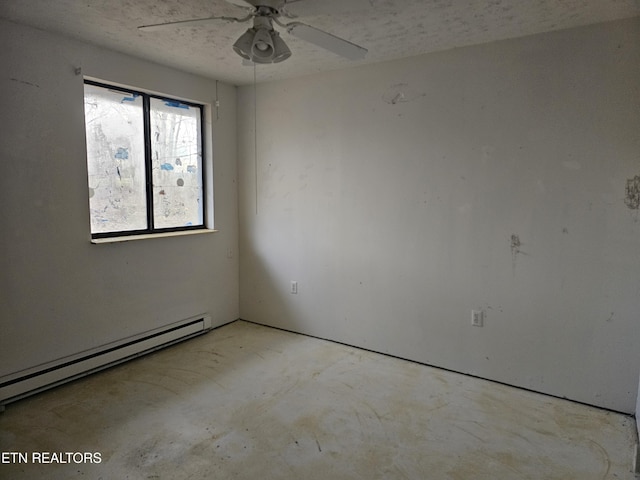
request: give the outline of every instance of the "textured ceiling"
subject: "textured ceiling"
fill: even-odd
[[[294,55],[281,64],[258,66],[258,81],[286,78],[356,65],[400,58],[429,52],[625,18],[640,15],[640,0],[302,0],[319,12],[296,19],[365,47],[370,51],[364,60],[349,61],[291,36],[279,29]],[[198,26],[167,27],[159,31],[141,32],[136,26],[212,16],[242,16],[247,12],[223,0],[0,0],[0,18],[58,33],[183,70],[238,85],[253,83],[253,68],[243,65],[230,46],[250,25],[218,21]]]

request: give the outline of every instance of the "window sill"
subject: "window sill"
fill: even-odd
[[[170,237],[194,235],[212,233],[218,232],[218,230],[210,229],[200,229],[198,230],[190,230],[171,232],[137,235],[121,236],[117,237],[99,238],[91,239],[91,243],[96,244],[116,243],[140,240],[166,237]]]

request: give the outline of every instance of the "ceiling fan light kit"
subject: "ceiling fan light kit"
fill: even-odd
[[[251,52],[253,41],[255,34],[255,29],[249,29],[233,44],[233,50],[244,59],[250,60],[251,56]]]
[[[241,35],[233,46],[235,52],[244,59],[249,60],[255,63],[278,63],[283,61],[291,56],[291,52],[287,45],[281,38],[278,32],[273,29],[270,18],[266,17],[254,17],[254,26]]]
[[[291,51],[284,41],[280,36],[278,32],[274,31],[272,37],[275,48],[275,51],[273,59],[273,63],[278,63],[284,61],[292,55]]]
[[[320,47],[351,60],[358,60],[365,57],[367,49],[328,33],[300,22],[282,23],[277,19],[283,15],[291,18],[295,16],[286,10],[290,4],[304,11],[304,6],[313,0],[298,0],[294,1],[278,0],[225,0],[229,3],[249,10],[250,14],[243,18],[214,16],[202,19],[185,20],[160,24],[148,25],[137,27],[141,30],[148,31],[174,25],[196,25],[212,21],[243,22],[253,19],[253,27],[246,30],[236,41],[233,45],[233,49],[240,57],[251,62],[261,64],[278,63],[287,59],[293,54],[279,34],[273,27],[273,22],[286,29],[287,33]]]

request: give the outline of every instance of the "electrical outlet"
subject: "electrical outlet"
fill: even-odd
[[[472,310],[471,315],[471,322],[472,326],[482,327],[483,325],[484,316],[484,312],[481,310]]]
[[[293,294],[297,294],[298,292],[298,285],[297,281],[291,281],[291,288],[290,293]]]

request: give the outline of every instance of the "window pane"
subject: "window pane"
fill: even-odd
[[[152,98],[150,110],[154,215],[154,228],[170,228],[204,224],[203,203],[201,132],[201,109],[195,106],[187,105],[177,101]]]
[[[91,224],[91,233],[127,231],[147,228],[143,108],[142,98],[138,95],[85,84],[85,116]]]

